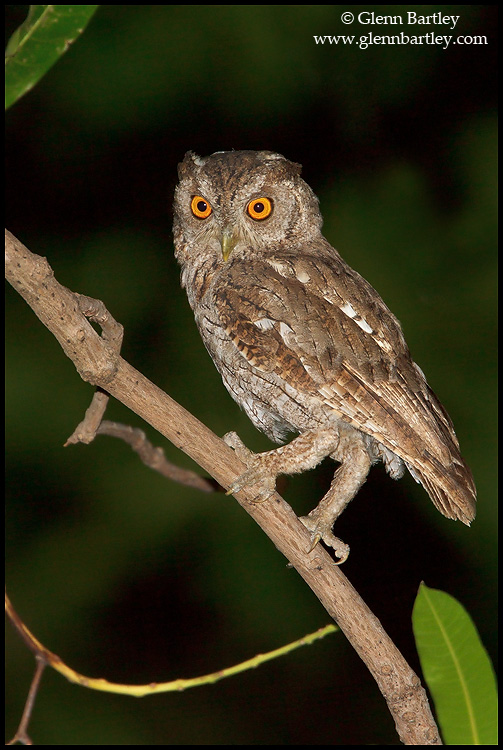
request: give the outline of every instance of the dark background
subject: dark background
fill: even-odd
[[[379,466],[337,524],[336,533],[352,546],[345,571],[414,668],[419,669],[409,617],[420,580],[455,595],[469,610],[493,659],[496,647],[495,554],[495,218],[495,88],[496,6],[320,6],[102,5],[82,37],[36,87],[7,112],[7,227],[35,253],[47,256],[58,280],[73,290],[101,299],[125,328],[124,357],[220,435],[233,428],[255,450],[271,449],[227,394],[199,338],[173,256],[171,206],[177,164],[189,148],[203,155],[222,149],[272,149],[304,165],[303,176],[320,197],[326,235],[353,267],[373,284],[402,323],[411,351],[449,412],[478,487],[478,516],[471,529],[444,519],[410,477],[394,483]],[[145,468],[126,445],[103,436],[89,446],[62,447],[87,408],[93,392],[22,299],[7,287],[7,583],[15,607],[40,640],[81,673],[123,682],[142,683],[202,675],[277,647],[327,623],[330,618],[300,578],[231,497],[205,495],[169,482]],[[44,676],[30,729],[35,744],[400,744],[384,702],[368,672],[340,633],[287,657],[212,686],[140,700],[75,688],[49,669]],[[488,45],[412,46],[316,46],[313,35],[370,33],[487,35]],[[34,667],[33,658],[9,625],[7,659],[7,738],[16,730]],[[346,9],[406,16],[407,10],[461,16],[456,27],[344,26],[339,17]],[[332,476],[330,461],[316,471],[288,481],[284,494],[299,515],[314,507]],[[195,468],[190,461],[120,404],[111,402],[106,416],[141,428],[179,465]],[[7,6],[7,35],[24,19],[28,6]]]

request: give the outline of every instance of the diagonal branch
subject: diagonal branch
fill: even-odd
[[[58,283],[46,259],[33,254],[10,233],[6,231],[6,278],[24,298],[44,324],[55,336],[83,379],[99,387],[127,406],[188,455],[227,489],[246,468],[230,448],[204,425],[123,359],[111,343],[97,333],[81,312],[77,295]],[[309,554],[310,535],[288,504],[276,493],[265,503],[254,503],[254,490],[245,487],[236,494],[236,500],[249,513],[310,587],[328,612],[334,619],[367,666],[386,700],[402,743],[427,745],[442,744],[424,692],[419,680],[384,630],[380,623],[324,549],[319,545]]]

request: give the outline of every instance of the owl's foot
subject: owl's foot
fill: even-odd
[[[303,433],[289,443],[273,450],[258,454],[255,454],[246,447],[235,432],[227,433],[223,439],[228,445],[234,449],[240,460],[248,466],[247,470],[233,482],[227,494],[231,494],[238,491],[248,485],[260,484],[261,487],[255,501],[264,501],[274,493],[276,478],[279,474],[293,474],[314,468],[324,458],[332,453],[339,446],[339,435],[337,429],[332,428],[310,430]]]
[[[350,431],[346,433],[341,433],[339,447],[331,454],[334,459],[341,462],[341,466],[336,471],[329,490],[316,507],[306,516],[299,518],[311,533],[311,552],[318,542],[322,541],[328,546],[332,548],[340,559],[337,564],[343,563],[349,555],[350,547],[332,534],[333,524],[357,492],[365,480],[371,465],[371,459],[362,437]]]
[[[248,469],[239,476],[231,485],[226,494],[228,495],[233,494],[247,486],[260,485],[257,493],[254,502],[265,502],[275,491],[277,473],[271,472],[267,454],[256,454],[247,448],[235,432],[230,432],[223,436],[224,441],[228,445],[233,448],[236,454],[241,461],[248,466]]]
[[[324,519],[319,519],[310,515],[298,518],[311,533],[311,546],[308,553],[313,551],[317,544],[322,541],[328,546],[334,549],[335,553],[339,559],[335,564],[339,565],[345,562],[349,555],[350,547],[340,539],[334,536],[331,530],[333,523]]]
[[[363,437],[350,427],[345,430],[339,425],[337,431],[333,428],[306,431],[288,444],[262,454],[255,454],[246,447],[234,431],[226,434],[223,439],[229,446],[233,448],[240,459],[249,468],[232,483],[227,494],[232,494],[248,486],[259,485],[254,502],[266,501],[274,492],[277,474],[293,474],[310,469],[317,465],[325,456],[329,455],[341,464],[335,474],[329,490],[314,510],[300,520],[311,533],[311,545],[309,552],[321,541],[334,550],[339,560],[337,564],[344,562],[349,554],[349,546],[333,535],[332,528],[335,521],[359,489],[365,480],[372,462]]]

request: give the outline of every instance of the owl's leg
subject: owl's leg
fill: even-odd
[[[339,436],[336,429],[325,430],[308,430],[284,446],[259,454],[255,454],[246,447],[235,432],[227,433],[223,438],[228,445],[233,448],[238,456],[248,467],[231,485],[227,494],[231,494],[240,490],[246,486],[260,485],[257,491],[255,502],[265,501],[275,491],[276,477],[280,474],[293,474],[302,472],[313,468],[325,458],[337,449],[339,442]]]
[[[331,533],[331,528],[336,518],[352,498],[364,481],[370,465],[370,460],[366,451],[366,464],[356,448],[349,449],[343,445],[348,441],[344,436],[341,440],[338,428],[307,431],[284,446],[261,454],[255,454],[246,448],[236,433],[232,432],[224,436],[225,442],[233,448],[240,459],[247,465],[248,469],[233,482],[227,494],[238,492],[242,487],[259,484],[255,502],[265,501],[275,490],[276,477],[280,474],[293,474],[312,469],[326,457],[330,455],[343,464],[336,473],[329,491],[314,511],[307,516],[300,519],[312,533],[312,542],[310,552],[321,539],[335,550],[342,563],[349,554],[349,547]],[[357,466],[352,465],[353,459],[359,462]]]
[[[312,549],[321,539],[326,545],[334,548],[338,556],[342,558],[339,562],[344,562],[349,553],[349,548],[333,535],[332,530],[333,524],[356,494],[365,481],[372,463],[372,460],[366,447],[362,436],[352,429],[346,431],[341,429],[338,447],[331,455],[336,461],[341,462],[341,466],[336,471],[329,490],[315,509],[306,516],[299,518],[312,533]]]

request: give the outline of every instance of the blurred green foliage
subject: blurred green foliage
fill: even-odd
[[[409,619],[419,581],[451,593],[468,608],[490,653],[495,655],[495,557],[496,469],[495,436],[496,216],[495,5],[419,6],[461,16],[455,33],[488,35],[486,47],[316,46],[313,34],[368,34],[369,28],[345,27],[339,18],[346,6],[100,6],[82,37],[32,91],[7,112],[7,227],[34,252],[47,256],[61,284],[102,300],[125,328],[124,357],[219,434],[234,428],[255,451],[271,448],[229,398],[199,338],[179,278],[171,241],[171,204],[177,165],[188,148],[203,154],[230,148],[273,149],[304,165],[304,176],[320,198],[327,236],[351,265],[374,285],[403,324],[410,349],[453,418],[464,455],[473,469],[479,493],[478,517],[470,530],[442,518],[410,477],[394,484],[378,467],[338,523],[337,532],[353,549],[344,570],[414,667],[419,669]],[[143,467],[128,447],[103,437],[90,446],[61,447],[87,408],[93,392],[18,295],[7,288],[7,579],[12,601],[35,635],[80,672],[128,683],[196,676],[279,646],[325,624],[329,618],[301,580],[231,497],[205,495],[168,483]],[[45,744],[399,744],[392,721],[370,676],[342,638],[327,640],[240,677],[183,694],[136,701],[76,689],[54,674],[45,674],[31,727],[34,743]],[[23,644],[9,630],[7,735],[10,739],[20,716],[34,665]],[[284,495],[300,515],[315,506],[334,469],[330,464],[288,482]],[[147,427],[148,436],[175,462],[189,467],[190,461]],[[24,19],[29,6],[7,6],[7,37]],[[145,427],[119,403],[111,403],[107,417]],[[350,6],[380,13],[404,14],[409,6]]]

